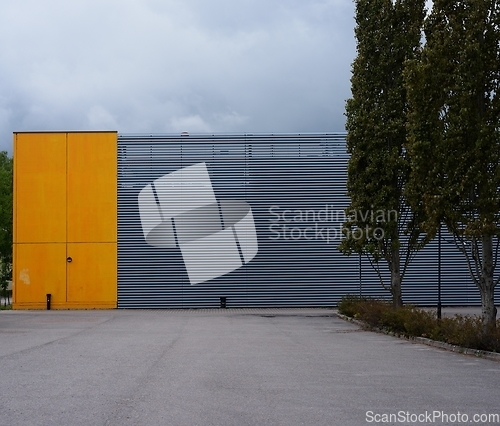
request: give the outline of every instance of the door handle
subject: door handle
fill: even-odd
[[[67,262],[70,263],[72,262],[72,258],[71,257],[67,257]]]

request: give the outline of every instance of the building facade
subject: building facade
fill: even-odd
[[[14,308],[46,309],[48,293],[52,308],[182,308],[282,306],[334,306],[346,294],[389,297],[367,260],[358,256],[344,256],[338,250],[347,204],[346,185],[348,156],[345,152],[345,134],[120,135],[115,132],[14,133],[15,182],[14,241]],[[442,299],[444,305],[472,305],[480,303],[479,294],[469,277],[465,263],[448,236],[444,235],[441,243]],[[405,302],[427,305],[435,304],[437,299],[437,242],[433,242],[415,257],[405,277],[403,295]],[[388,279],[388,270],[381,273]]]

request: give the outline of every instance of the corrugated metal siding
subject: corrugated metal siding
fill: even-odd
[[[345,134],[282,134],[278,135],[242,134],[236,135],[118,135],[118,308],[188,308],[219,307],[221,297],[227,298],[227,307],[333,306],[345,293],[362,294],[366,296],[388,297],[366,259],[360,260],[358,255],[347,257],[337,251],[339,229],[343,219],[342,212],[348,204],[346,193],[346,170],[348,157],[345,151]],[[146,186],[165,175],[200,163],[206,163],[217,201],[234,200],[246,201],[251,207],[257,233],[258,253],[252,260],[232,272],[199,284],[191,285],[180,247],[154,247],[147,244],[142,229],[138,205],[138,194]],[[461,255],[453,245],[442,242],[442,300],[445,305],[480,304],[479,294],[469,277]],[[418,254],[408,271],[404,283],[404,301],[428,305],[437,303],[437,243],[433,242]],[[303,221],[299,221],[298,210],[304,214]]]

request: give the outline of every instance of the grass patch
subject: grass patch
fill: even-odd
[[[362,321],[370,326],[379,328],[409,337],[424,337],[467,348],[496,352],[500,352],[500,320],[497,320],[497,327],[484,337],[482,333],[482,322],[480,317],[459,315],[438,319],[435,312],[408,305],[396,309],[388,301],[346,295],[338,304],[339,313]]]

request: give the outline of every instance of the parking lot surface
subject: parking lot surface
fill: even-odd
[[[466,414],[469,424],[495,424],[494,420],[486,422],[473,422],[473,415],[500,413],[500,363],[446,351],[363,330],[336,317],[331,309],[241,309],[199,310],[16,311],[0,311],[0,425],[287,425],[442,424],[462,424]]]

